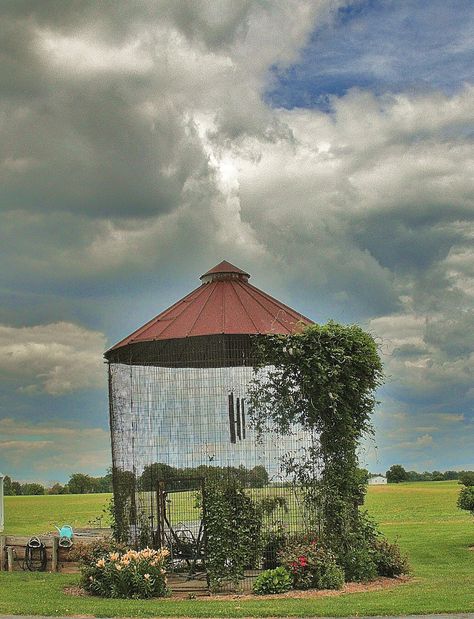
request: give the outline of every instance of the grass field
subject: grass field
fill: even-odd
[[[474,554],[468,547],[474,544],[474,522],[470,515],[455,508],[459,485],[455,482],[427,482],[374,487],[369,488],[367,507],[390,540],[397,539],[409,556],[412,568],[412,581],[391,589],[316,599],[286,599],[241,601],[237,599],[209,600],[183,600],[137,601],[105,600],[93,598],[73,598],[63,594],[63,587],[77,583],[77,577],[52,574],[0,573],[0,613],[60,615],[77,614],[103,616],[185,616],[190,617],[247,616],[339,616],[461,612],[474,612]],[[40,533],[51,529],[51,523],[68,523],[74,526],[86,526],[88,520],[99,515],[109,495],[67,496],[53,497],[7,497],[6,506],[7,531],[13,533]]]
[[[88,522],[102,516],[107,515],[102,513],[106,507],[111,496],[110,494],[92,494],[88,495],[17,496],[5,497],[5,529],[4,534],[21,535],[43,534],[54,530],[55,525],[69,524],[74,528],[90,526]],[[109,520],[105,517],[102,520],[102,526],[107,526]]]

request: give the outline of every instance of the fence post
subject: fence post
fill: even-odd
[[[0,536],[0,571],[4,571],[4,561],[5,543],[5,536]]]
[[[7,561],[8,565],[7,566],[8,572],[13,572],[13,547],[9,546],[7,548]]]
[[[52,549],[51,568],[51,572],[55,572],[59,571],[58,557],[59,547],[59,538],[55,536],[52,541]]]
[[[0,533],[3,532],[4,528],[4,476],[1,472],[0,475]]]

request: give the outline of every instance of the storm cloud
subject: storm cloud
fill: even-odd
[[[252,273],[252,281],[319,322],[331,318],[364,324],[380,341],[388,376],[377,423],[381,446],[377,456],[369,455],[371,467],[388,466],[416,450],[420,467],[438,439],[435,431],[415,431],[387,445],[387,413],[405,416],[407,428],[434,427],[437,413],[461,416],[452,435],[452,453],[435,466],[467,467],[467,452],[456,460],[455,440],[472,421],[474,260],[473,89],[467,56],[472,7],[462,2],[463,18],[447,19],[452,45],[444,33],[438,62],[420,55],[437,34],[429,27],[417,42],[414,26],[402,31],[406,10],[388,2],[385,15],[393,30],[392,46],[377,35],[376,58],[364,49],[362,33],[375,33],[385,14],[370,3],[298,0],[267,3],[248,1],[75,2],[19,0],[1,7],[0,172],[0,242],[2,250],[0,338],[3,403],[16,406],[33,427],[45,422],[45,404],[35,407],[35,398],[50,397],[56,414],[75,427],[80,413],[61,412],[61,398],[90,395],[86,425],[104,432],[108,414],[98,398],[96,423],[91,425],[93,401],[104,382],[101,351],[198,284],[197,277],[224,257]],[[431,13],[413,2],[413,22],[428,23],[433,13],[454,15],[454,3],[433,2]],[[396,67],[414,57],[419,58],[410,77]],[[65,474],[51,463],[50,476]],[[403,41],[406,58],[394,43]],[[11,415],[1,407],[0,422]],[[9,433],[8,450],[14,449],[14,439]],[[337,55],[338,38],[346,35]]]

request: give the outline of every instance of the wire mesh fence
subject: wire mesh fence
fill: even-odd
[[[252,526],[235,524],[234,533],[246,551],[239,575],[240,587],[249,588],[260,570],[276,566],[278,552],[284,540],[311,528],[313,520],[308,512],[301,493],[284,464],[290,458],[298,460],[317,438],[295,426],[285,437],[270,430],[260,437],[252,426],[249,413],[248,390],[253,377],[254,341],[251,337],[220,336],[161,342],[149,342],[137,348],[132,346],[109,355],[109,384],[116,532],[121,539],[136,546],[167,546],[170,551],[171,570],[185,578],[208,579],[216,549],[211,545],[222,544],[219,527],[215,528],[215,510],[212,501],[221,501],[222,531],[240,518],[230,505],[222,507],[224,494],[230,503],[235,502],[235,509],[255,514]],[[219,487],[236,486],[240,491],[215,493]]]

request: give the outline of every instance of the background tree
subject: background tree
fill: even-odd
[[[22,486],[20,482],[16,481],[12,481],[11,484],[12,494],[17,496],[21,496],[22,494]]]
[[[63,485],[59,483],[55,483],[52,487],[48,488],[47,493],[49,495],[56,495],[69,494],[69,488],[67,485]]]
[[[43,485],[38,483],[26,483],[21,485],[21,494],[25,496],[32,495],[45,495],[45,489]]]
[[[140,488],[144,491],[152,491],[156,490],[156,487],[159,480],[174,480],[177,476],[177,469],[167,464],[156,462],[145,467],[140,478]]]
[[[96,491],[97,487],[97,480],[89,475],[81,473],[75,473],[70,476],[68,483],[69,490],[71,494],[83,494],[92,493]]]
[[[112,492],[113,488],[112,483],[112,473],[110,469],[105,476],[99,477],[97,479],[97,492],[102,493],[108,493]]]
[[[247,474],[247,486],[253,488],[261,488],[266,486],[269,482],[269,477],[268,473],[266,469],[263,465],[257,465],[249,470]]]
[[[391,466],[389,470],[386,472],[387,482],[390,483],[398,483],[410,480],[409,479],[409,475],[402,465],[397,464]]]
[[[14,494],[12,487],[12,481],[11,479],[7,474],[4,478],[4,495],[6,496],[10,496]]]

